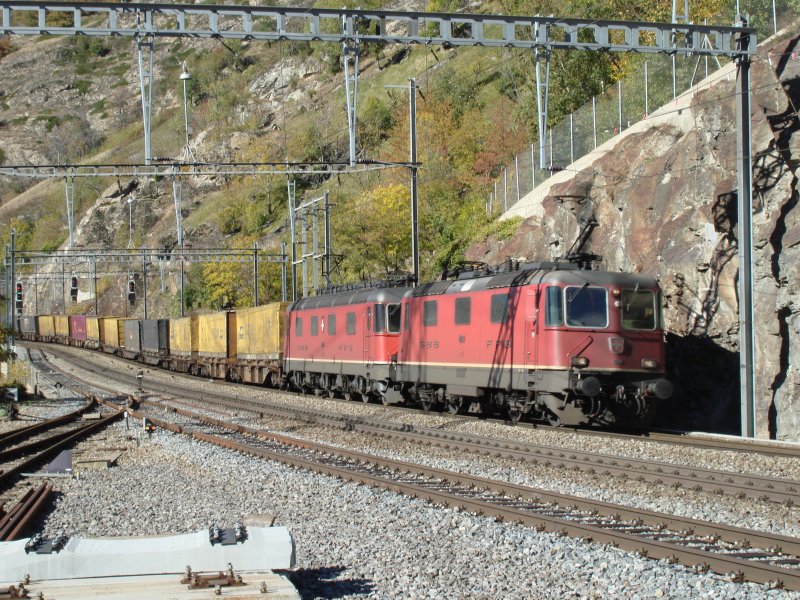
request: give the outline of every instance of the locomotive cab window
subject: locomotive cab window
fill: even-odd
[[[392,333],[400,333],[402,318],[401,304],[389,304],[386,306],[387,322],[387,332]]]
[[[298,317],[295,318],[295,336],[300,337],[302,336],[302,318],[298,316]]]
[[[328,336],[332,336],[336,335],[336,314],[329,314],[327,320]]]
[[[463,298],[457,298],[455,301],[455,325],[469,325],[471,321],[471,298],[467,297]]]
[[[506,294],[496,294],[491,297],[491,323],[503,323],[507,321],[508,317],[509,296]]]
[[[425,301],[423,305],[423,322],[424,326],[436,326],[438,318],[438,308],[437,301],[433,300],[434,301]]]
[[[346,316],[346,331],[347,335],[356,335],[356,316],[355,312],[348,312]]]
[[[310,334],[317,337],[319,328],[319,316],[312,316],[310,319]]]
[[[656,326],[656,294],[648,290],[622,290],[620,300],[621,319],[623,328],[631,330],[654,330]]]
[[[607,297],[607,289],[598,287],[589,287],[588,283],[581,286],[569,286],[565,288],[566,308],[566,325],[574,327],[606,328],[608,324]]]
[[[556,286],[550,286],[546,288],[546,306],[545,310],[546,314],[546,326],[550,327],[554,327],[563,325],[563,314],[562,289]]]
[[[382,333],[386,331],[386,320],[385,307],[377,303],[374,307],[374,329],[375,333]]]

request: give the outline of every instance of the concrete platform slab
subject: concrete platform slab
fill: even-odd
[[[70,539],[60,551],[50,554],[25,553],[25,547],[29,539],[0,543],[0,590],[5,584],[15,584],[27,575],[33,580],[55,580],[97,577],[113,577],[152,574],[184,573],[188,564],[195,571],[224,571],[230,563],[236,571],[247,571],[292,568],[295,563],[295,547],[290,533],[285,527],[249,527],[246,541],[231,545],[211,544],[207,529],[188,534],[157,537]]]

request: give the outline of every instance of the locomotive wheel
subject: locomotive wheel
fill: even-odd
[[[449,414],[453,415],[457,414],[461,410],[463,403],[463,397],[456,395],[454,396],[450,396],[448,400],[446,405],[446,409]]]

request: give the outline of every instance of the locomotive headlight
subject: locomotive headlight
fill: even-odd
[[[641,362],[642,368],[647,369],[657,369],[659,365],[658,361],[654,359],[647,358],[643,358]]]
[[[616,288],[613,288],[611,291],[612,296],[616,298],[618,298],[619,297],[621,293],[620,289]]]
[[[571,366],[575,368],[584,368],[588,367],[589,363],[589,359],[586,357],[579,356],[571,358]]]

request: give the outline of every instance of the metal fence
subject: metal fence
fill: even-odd
[[[503,167],[489,192],[486,205],[487,213],[494,214],[505,212],[523,197],[552,176],[632,125],[644,119],[707,77],[719,68],[720,64],[712,58],[700,57],[683,58],[655,55],[648,58],[637,71],[569,115],[564,120],[548,129],[544,147],[539,147],[538,140],[516,156],[513,162]],[[706,22],[717,25],[731,24],[738,9],[750,17],[750,25],[758,29],[758,40],[763,40],[797,20],[800,15],[800,0],[741,0],[731,4],[727,10],[720,11],[720,15],[731,15],[727,20],[721,16]],[[541,168],[543,154],[545,169]]]

